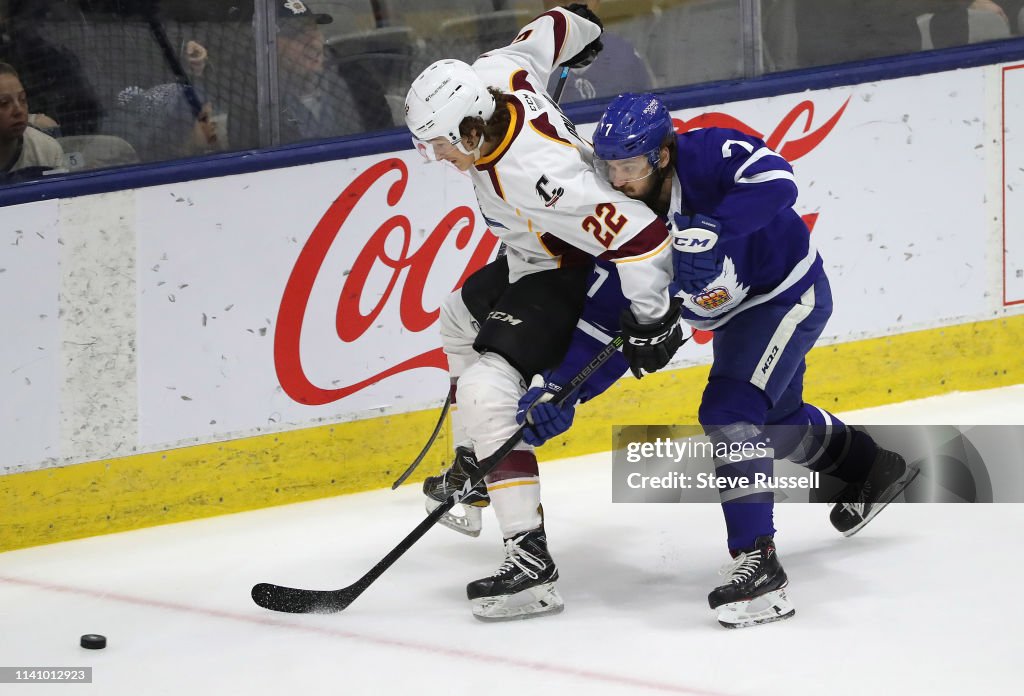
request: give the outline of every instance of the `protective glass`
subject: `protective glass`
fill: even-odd
[[[609,160],[595,159],[595,166],[599,174],[613,185],[620,185],[643,180],[652,175],[654,171],[646,154],[630,158],[615,160]]]

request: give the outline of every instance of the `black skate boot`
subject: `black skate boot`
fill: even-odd
[[[467,585],[467,595],[472,604],[472,610],[475,617],[483,621],[500,621],[529,618],[562,612],[564,604],[554,585],[558,577],[558,570],[547,549],[545,532],[543,526],[536,529],[518,534],[505,540],[506,558],[502,565],[489,577],[474,581]]]
[[[719,623],[726,628],[739,628],[776,621],[794,616],[795,611],[784,590],[789,581],[778,559],[773,539],[768,536],[757,537],[752,548],[734,551],[734,560],[722,568],[721,573],[727,576],[726,582],[713,590],[708,597],[710,607],[717,611]]]
[[[477,464],[476,456],[468,447],[456,447],[453,463],[439,475],[428,477],[424,480],[423,489],[426,499],[426,509],[428,513],[433,511],[453,493],[461,490],[466,486],[471,472],[475,471]],[[460,500],[462,515],[449,511],[439,520],[440,524],[473,537],[479,536],[482,528],[482,519],[481,510],[489,505],[490,501],[485,484],[481,481]]]
[[[904,490],[920,472],[918,467],[908,467],[903,457],[897,453],[878,447],[875,457],[866,479],[848,484],[833,501],[835,504],[830,513],[830,520],[833,526],[847,537],[851,536],[861,529]]]

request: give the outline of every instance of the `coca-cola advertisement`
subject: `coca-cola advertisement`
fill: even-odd
[[[469,178],[446,164],[426,161],[411,147],[402,151],[83,198],[68,206],[49,205],[46,214],[78,217],[50,221],[66,237],[71,226],[113,218],[134,229],[134,246],[122,268],[80,277],[134,294],[135,335],[117,334],[115,341],[134,356],[133,383],[122,386],[113,405],[130,414],[95,432],[107,442],[129,442],[129,451],[144,451],[439,407],[449,386],[437,325],[440,303],[497,252],[498,243],[479,213]],[[984,115],[991,96],[984,69],[859,85],[674,111],[678,131],[722,125],[758,135],[793,164],[800,193],[796,206],[811,230],[811,242],[821,252],[833,286],[835,312],[820,343],[837,343],[990,318],[1004,310],[1000,178],[1001,144]],[[0,435],[16,444],[17,466],[32,467],[44,460],[61,461],[75,425],[51,402],[62,387],[59,359],[40,360],[40,344],[59,355],[61,326],[79,319],[57,307],[40,307],[32,316],[12,309],[8,369],[32,364],[4,377],[3,385],[24,396],[18,422],[6,421]],[[7,246],[0,282],[51,282],[54,295],[65,280],[50,267],[59,256],[57,240],[35,237],[21,249]],[[673,368],[710,362],[710,334],[700,333],[677,354]],[[33,400],[21,376],[34,369],[32,376],[50,392]],[[16,423],[32,420],[47,424],[28,442]],[[587,138],[594,125],[580,124],[580,134]],[[117,277],[133,279],[134,286],[117,285]],[[28,287],[7,296],[32,296]]]

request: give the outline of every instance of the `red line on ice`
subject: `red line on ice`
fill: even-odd
[[[348,631],[295,623],[275,618],[271,615],[251,615],[206,608],[161,600],[67,586],[32,580],[0,576],[0,582],[55,592],[79,595],[147,607],[156,608],[224,619],[256,625],[279,627],[302,632],[355,640],[365,643],[400,648],[489,664],[502,663],[514,667],[581,678],[598,682],[694,696],[723,696],[718,692],[713,692],[671,684],[529,660],[524,660],[473,651],[369,635]]]

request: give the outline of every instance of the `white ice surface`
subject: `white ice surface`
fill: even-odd
[[[494,514],[484,513],[485,533],[476,540],[436,527],[343,614],[311,616],[272,614],[251,604],[250,586],[259,580],[312,588],[336,588],[354,582],[423,518],[419,486],[361,494],[0,554],[0,666],[93,666],[93,685],[0,685],[0,694],[155,695],[471,694],[475,696],[585,693],[589,695],[646,693],[779,695],[1019,693],[1019,658],[1024,648],[1024,610],[1017,598],[1023,563],[1019,558],[1024,505],[892,505],[858,536],[846,540],[829,527],[825,505],[781,505],[776,508],[777,541],[797,612],[792,620],[736,631],[719,628],[705,600],[726,557],[719,505],[611,505],[610,454],[551,462],[542,468],[547,529],[562,576],[559,585],[567,610],[556,617],[499,624],[482,624],[471,617],[464,593],[465,582],[492,572],[502,557]],[[1024,385],[986,392],[965,393],[843,415],[853,423],[1024,423]],[[86,651],[77,645],[82,633],[103,633],[110,642],[104,651]]]

